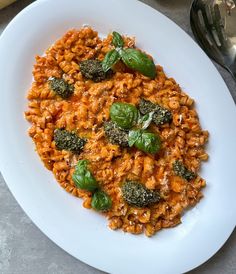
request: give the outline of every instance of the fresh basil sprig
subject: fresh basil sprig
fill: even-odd
[[[154,112],[151,112],[144,115],[141,115],[138,110],[134,105],[126,103],[118,102],[112,105],[110,109],[110,117],[113,122],[119,127],[123,129],[129,129],[135,126],[138,128],[144,129],[148,128],[152,121],[152,119]]]
[[[129,146],[133,146],[133,145],[140,150],[144,152],[154,154],[158,152],[160,150],[161,146],[161,141],[159,136],[153,133],[138,129],[139,130],[133,130],[129,131]]]
[[[124,46],[124,41],[122,37],[119,33],[114,31],[113,34],[112,44],[117,48],[108,52],[105,56],[102,62],[102,64],[104,71],[107,71],[112,68],[113,65],[120,59],[123,61],[126,66],[134,70],[138,71],[142,74],[152,79],[156,78],[156,68],[154,63],[152,59],[151,59],[144,53],[136,49],[132,48],[123,48]]]
[[[75,168],[75,170],[72,176],[72,178],[77,188],[78,188],[92,192],[93,192],[91,204],[92,208],[99,211],[105,211],[111,208],[112,203],[111,199],[108,194],[103,191],[99,189],[99,185],[98,183],[90,171],[87,166],[88,164],[88,160],[79,160]]]
[[[149,132],[145,130],[149,126],[152,121],[153,116],[154,112],[150,112],[142,116],[134,105],[120,102],[115,102],[110,108],[110,117],[112,121],[117,127],[128,131],[128,143],[129,147],[134,146],[140,150],[145,152],[154,154],[158,152],[161,146],[161,142],[160,137],[156,134]]]

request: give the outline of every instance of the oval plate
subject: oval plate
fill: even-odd
[[[235,106],[227,88],[221,77],[209,59],[190,37],[172,22],[155,10],[137,1],[115,0],[59,0],[55,1],[44,0],[34,2],[14,18],[2,35],[0,41],[0,67],[1,101],[0,118],[1,124],[0,147],[1,170],[10,189],[18,202],[33,221],[49,238],[66,251],[77,258],[95,267],[108,272],[117,273],[181,273],[194,268],[208,259],[223,245],[235,226],[236,198],[235,179],[236,129],[234,120],[236,116]],[[66,193],[54,179],[52,173],[46,170],[35,151],[31,140],[27,135],[28,123],[24,120],[23,113],[27,106],[26,94],[32,80],[32,70],[35,55],[41,55],[55,40],[59,38],[70,28],[79,28],[86,23],[104,35],[114,30],[137,38],[137,45],[153,55],[156,62],[164,66],[167,75],[174,77],[183,89],[195,99],[202,126],[210,131],[210,143],[208,147],[210,158],[201,171],[201,175],[207,180],[207,186],[204,192],[205,198],[194,208],[185,213],[182,219],[182,224],[175,228],[161,231],[151,238],[142,235],[136,236],[117,231],[112,231],[107,228],[107,221],[100,215],[82,208],[80,200]]]

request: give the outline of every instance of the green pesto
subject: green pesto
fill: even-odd
[[[144,185],[139,182],[133,181],[128,181],[124,182],[121,188],[123,198],[129,205],[137,207],[146,207],[154,203],[158,203],[160,199],[160,195],[158,191],[152,190],[147,189]]]
[[[157,104],[155,104],[150,101],[145,99],[141,99],[139,105],[139,110],[143,115],[147,114],[151,112],[154,112],[152,117],[152,121],[158,126],[167,123],[171,122],[172,118],[172,114],[168,109],[164,108]]]
[[[65,99],[69,98],[73,93],[74,91],[74,86],[70,84],[67,83],[64,79],[60,78],[53,77],[49,79],[49,85],[52,90],[58,95],[62,98]]]
[[[84,78],[89,79],[95,82],[100,82],[110,77],[113,72],[110,68],[106,73],[104,70],[101,61],[93,59],[90,60],[87,60],[80,62],[79,67],[80,65],[80,70]]]
[[[173,170],[176,175],[181,177],[186,180],[189,181],[195,178],[196,176],[197,175],[193,172],[187,169],[186,165],[185,167],[184,165],[181,161],[177,160],[173,163]]]
[[[54,132],[54,139],[56,146],[57,149],[60,150],[67,150],[72,152],[76,154],[79,154],[82,150],[86,142],[86,140],[82,138],[79,137],[76,133],[68,131],[64,129],[56,129]]]
[[[104,125],[105,136],[106,136],[110,143],[119,145],[123,147],[127,147],[129,146],[128,141],[128,131],[120,128],[114,123],[111,121],[107,122],[105,122]]]

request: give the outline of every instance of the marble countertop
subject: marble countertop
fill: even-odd
[[[0,274],[72,274],[76,273],[89,274],[93,274],[104,273],[85,264],[74,258],[58,247],[43,234],[32,222],[21,209],[8,189],[2,176],[0,174],[0,199],[1,203],[0,210]],[[226,243],[212,258],[202,265],[188,273],[197,274],[201,273],[214,274],[232,274],[236,273],[236,232],[235,230]],[[141,0],[144,2],[163,13],[174,21],[193,38],[188,17],[191,0]],[[0,34],[12,18],[26,6],[34,1],[26,0],[21,0],[0,11]],[[228,72],[216,64],[216,66],[226,83],[236,103],[236,83]]]

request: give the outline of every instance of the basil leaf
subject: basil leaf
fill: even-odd
[[[138,71],[144,75],[152,79],[154,79],[156,76],[156,68],[154,62],[144,53],[138,50],[132,48],[128,48],[120,51],[121,58],[122,60],[125,64],[127,66],[130,68]]]
[[[141,134],[141,130],[130,130],[129,132],[128,139],[128,143],[131,148],[133,145],[134,145],[138,138],[140,138]]]
[[[139,121],[138,119],[138,123],[142,129],[144,129],[148,128],[152,121],[154,113],[154,111],[149,113],[148,113],[143,116],[140,116]]]
[[[108,194],[103,191],[98,191],[93,194],[91,204],[92,208],[98,211],[106,211],[110,209],[112,205],[112,203],[111,199],[108,195]]]
[[[122,36],[117,32],[115,31],[111,34],[113,34],[112,44],[116,47],[122,48],[124,46],[124,42]]]
[[[128,129],[136,125],[138,116],[138,112],[137,108],[133,105],[126,103],[115,103],[111,106],[110,111],[110,116],[111,120],[115,123],[120,127],[124,129]]]
[[[97,182],[93,175],[92,174],[88,169],[87,167],[88,161],[86,160],[79,160],[77,164],[74,172],[72,176],[72,178],[77,188],[93,192],[94,191],[99,187]]]
[[[106,72],[110,69],[111,69],[114,64],[120,59],[120,56],[118,52],[114,49],[110,51],[105,55],[105,56],[102,62],[102,67],[104,71],[105,72]]]
[[[161,141],[159,136],[153,133],[143,131],[141,135],[137,139],[135,142],[135,147],[144,152],[150,153],[153,154],[157,153],[160,150],[161,146]]]

